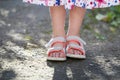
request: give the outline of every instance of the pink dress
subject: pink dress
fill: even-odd
[[[120,4],[120,0],[23,0],[24,2],[28,2],[29,3],[41,5],[48,6],[55,6],[64,5],[66,9],[71,9],[75,6],[76,6],[88,9],[100,8],[109,7],[113,6],[118,5]]]

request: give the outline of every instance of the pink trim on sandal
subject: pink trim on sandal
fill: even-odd
[[[55,37],[57,38],[53,38],[44,46],[48,47],[47,55],[48,54],[47,60],[58,61],[65,61],[66,59],[65,47],[66,41],[63,37]],[[51,54],[55,53],[58,52],[63,55],[61,56],[63,57],[51,57]],[[58,46],[58,47],[53,45],[57,44],[55,43],[60,43],[64,46]]]
[[[85,52],[83,44],[86,44],[85,41],[83,41],[80,37],[76,36],[68,36],[67,39],[67,46],[66,50],[67,54],[67,57],[75,58],[84,59],[86,58]],[[71,48],[72,49],[79,51],[79,54],[71,53],[70,52]],[[79,44],[78,45],[73,43],[70,42],[74,42]]]

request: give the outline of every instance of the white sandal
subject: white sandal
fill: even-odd
[[[68,57],[81,59],[85,59],[86,58],[85,51],[83,44],[86,45],[86,42],[81,39],[80,37],[76,36],[69,36],[66,38],[67,42],[67,49],[66,47],[67,57]],[[77,53],[78,54],[74,53],[70,53],[70,49],[77,50],[79,51],[79,54]],[[71,43],[71,42],[75,42],[79,44],[77,44]]]
[[[44,46],[48,48],[47,55],[48,53],[47,60],[58,61],[65,61],[66,59],[66,55],[65,51],[66,41],[64,37],[55,37],[57,38],[53,38]],[[54,53],[54,52],[58,52],[64,56],[61,57],[51,57],[50,55]],[[58,47],[53,45],[57,44],[55,43],[60,43],[64,45],[62,46],[58,46]]]

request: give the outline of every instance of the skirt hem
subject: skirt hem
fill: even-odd
[[[105,8],[115,6],[120,5],[120,1],[119,3],[115,3],[110,5],[105,4],[107,5],[103,4],[101,4],[94,6],[96,5],[91,5],[91,6],[83,4],[78,4],[77,2],[75,3],[71,3],[71,4],[66,2],[56,3],[55,4],[54,0],[47,2],[44,1],[46,0],[36,2],[37,0],[34,2],[35,1],[33,0],[33,2],[30,2],[30,0],[23,0],[23,2],[27,3],[40,5],[45,6],[49,6],[47,7],[54,6],[64,6],[66,10],[67,9],[71,9],[75,6],[87,9],[91,9],[100,8]]]

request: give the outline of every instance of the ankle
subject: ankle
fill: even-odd
[[[52,38],[58,37],[62,37],[65,38],[67,36],[63,35],[52,35]]]
[[[66,37],[71,36],[76,36],[80,37],[80,34],[67,34]]]

